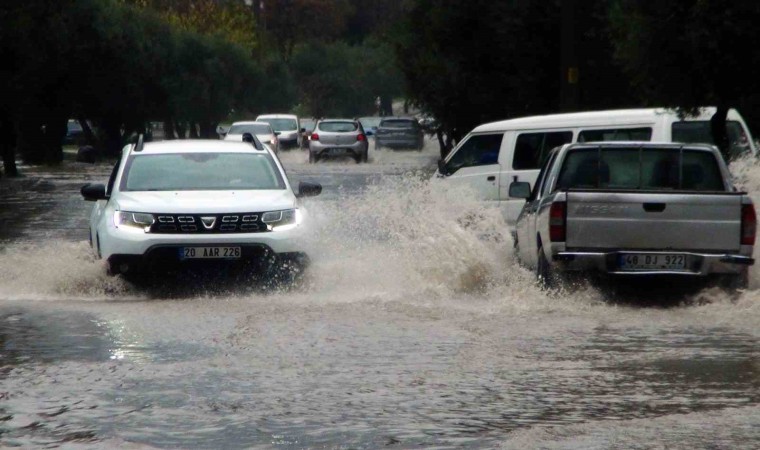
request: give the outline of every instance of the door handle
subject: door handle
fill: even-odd
[[[495,179],[495,176],[491,175],[493,176],[488,176],[487,179],[489,181],[495,181],[496,177]]]
[[[643,203],[643,209],[647,212],[663,212],[666,208],[666,204],[664,203]]]

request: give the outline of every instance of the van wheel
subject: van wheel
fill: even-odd
[[[539,246],[537,253],[536,278],[540,288],[544,290],[547,290],[556,288],[557,282],[557,277],[545,256],[542,246]]]

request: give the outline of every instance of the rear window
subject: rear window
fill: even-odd
[[[265,124],[240,124],[236,125],[232,125],[227,134],[236,135],[245,133],[249,133],[257,135],[271,133],[269,125]]]
[[[198,153],[187,153],[132,155],[128,161],[120,186],[121,191],[177,191],[200,190],[260,190],[285,189],[284,180],[269,153],[240,153],[200,152]]]
[[[295,119],[275,118],[258,118],[257,121],[269,123],[275,131],[294,131],[298,130],[298,123]]]
[[[566,157],[555,189],[571,189],[652,190],[706,191],[726,191],[717,161],[711,152],[685,149],[661,148],[611,147],[571,150]]]
[[[683,121],[672,123],[672,142],[716,144],[712,133],[710,121]],[[737,156],[750,151],[750,147],[749,140],[741,124],[737,121],[727,121],[726,123],[730,146],[730,150],[731,156]]]
[[[320,131],[333,132],[352,132],[358,130],[358,125],[354,122],[320,122],[318,127]]]
[[[418,125],[415,120],[407,119],[388,119],[380,121],[380,127],[387,128],[409,129],[414,128]]]
[[[652,134],[652,127],[642,127],[640,128],[626,128],[610,129],[588,130],[583,130],[579,133],[578,142],[582,143],[587,142],[618,141],[650,141]]]

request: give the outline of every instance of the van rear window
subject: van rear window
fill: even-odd
[[[555,189],[572,189],[649,190],[706,191],[726,191],[722,175],[715,157],[711,152],[676,148],[665,148],[610,147],[606,148],[590,148],[571,150],[566,157]]]
[[[672,125],[672,141],[686,143],[703,143],[715,145],[716,143],[712,131],[710,121],[688,121],[674,122]],[[732,157],[740,155],[751,150],[747,136],[740,122],[736,121],[727,121],[726,123],[730,146],[730,152]]]

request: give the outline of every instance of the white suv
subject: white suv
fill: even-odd
[[[256,117],[256,122],[265,122],[270,124],[275,132],[278,133],[279,149],[293,148],[301,148],[302,144],[302,134],[305,130],[300,127],[300,122],[298,116],[290,114],[267,114]]]
[[[197,265],[216,264],[242,266],[275,277],[296,276],[309,260],[299,242],[303,212],[299,205],[298,197],[318,195],[322,189],[319,184],[300,183],[298,195],[294,193],[278,158],[268,149],[257,143],[211,140],[177,140],[143,144],[139,142],[125,146],[121,160],[114,168],[107,185],[89,183],[80,190],[85,199],[96,202],[90,217],[90,238],[92,247],[98,257],[106,260],[109,273],[131,276],[149,271],[157,272]]]

